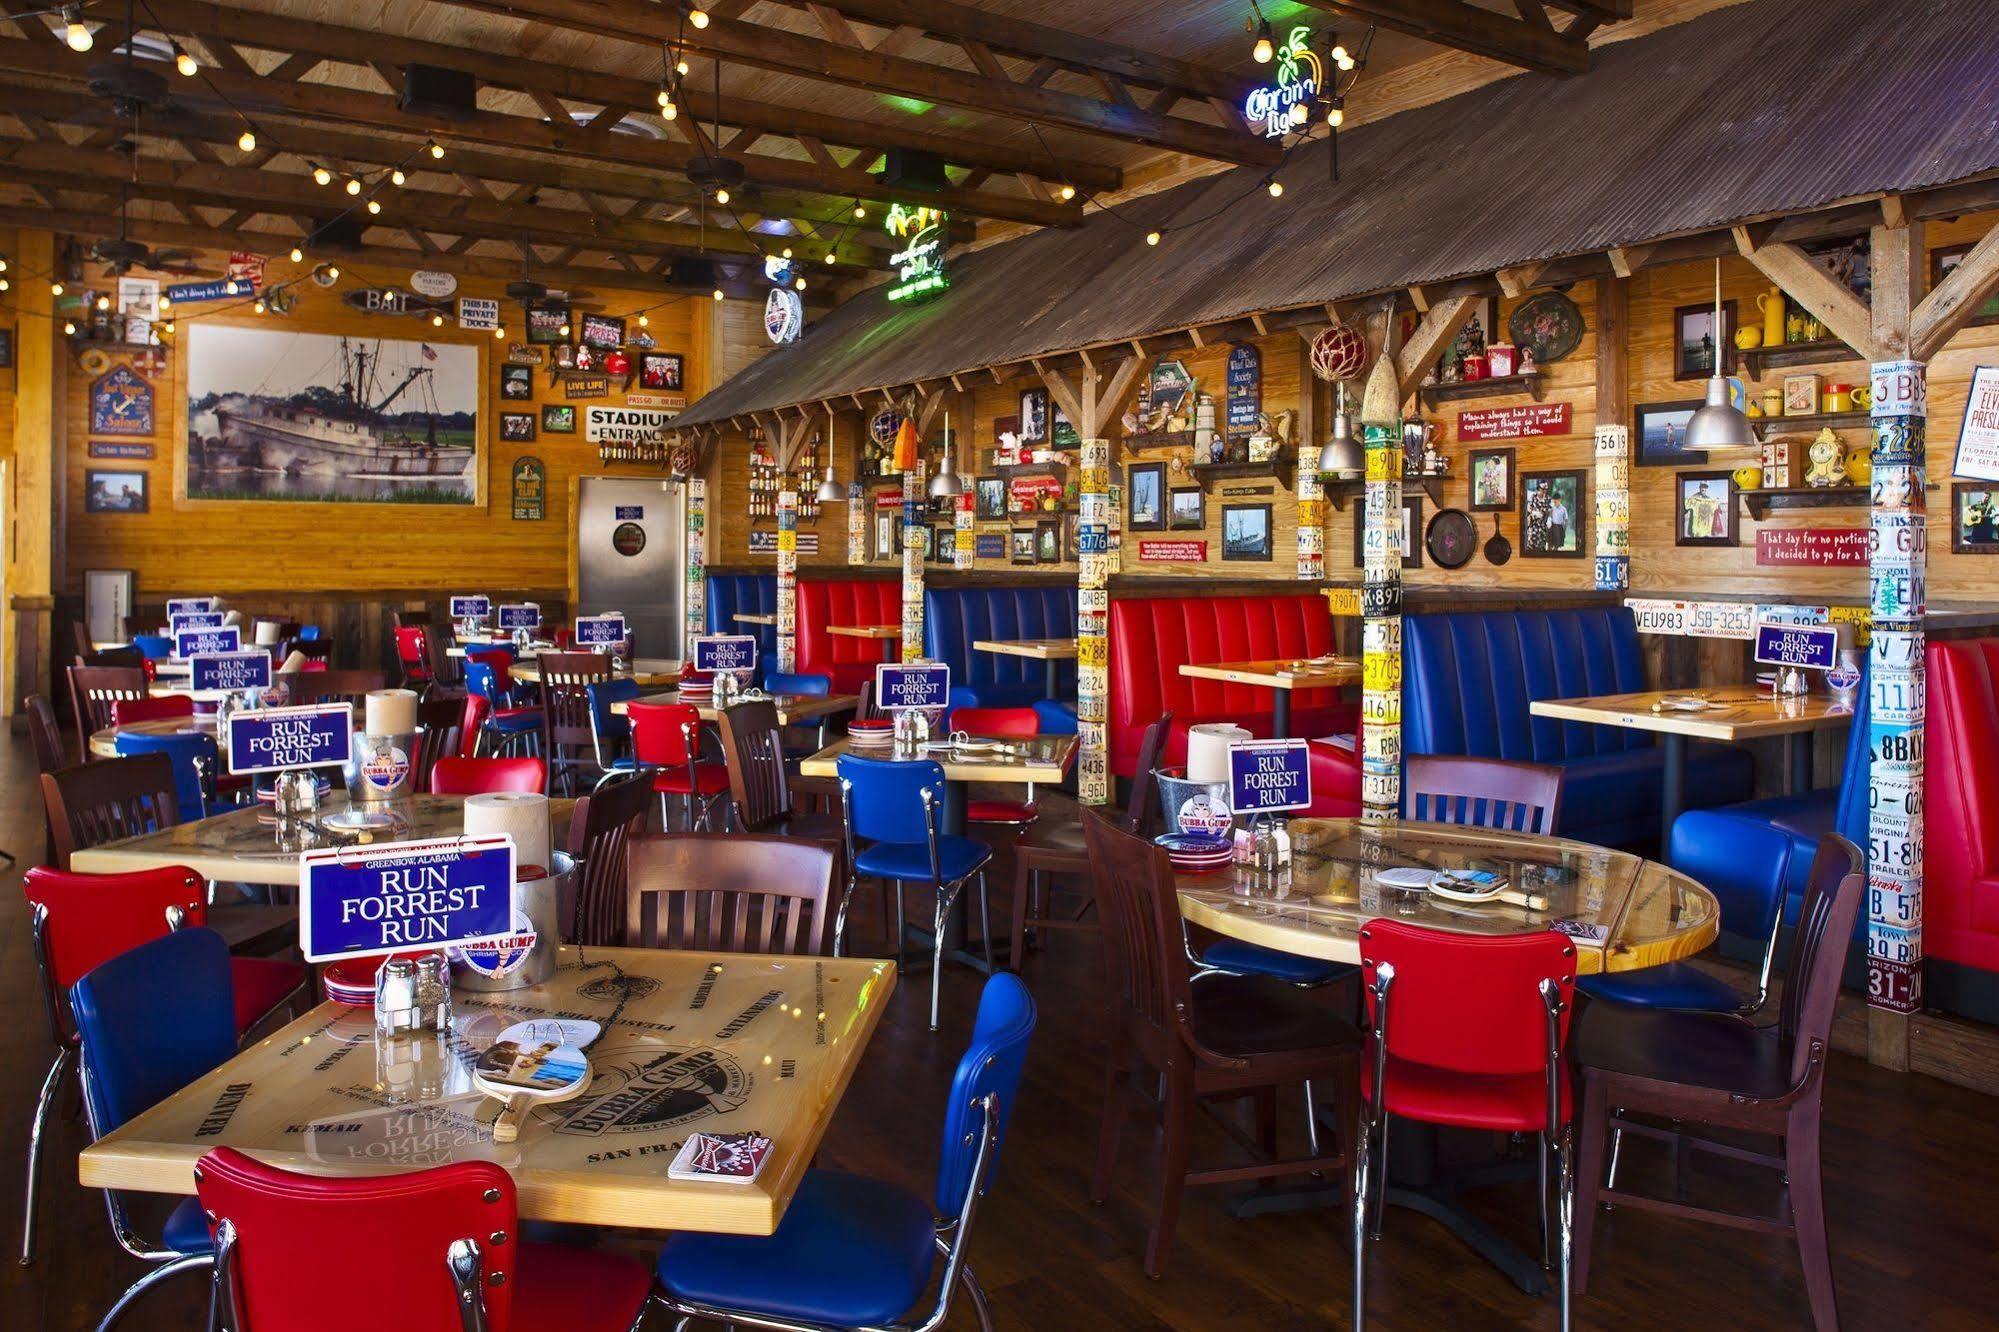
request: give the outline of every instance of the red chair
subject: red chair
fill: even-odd
[[[688,805],[690,826],[697,821],[694,805],[699,802],[698,823],[707,829],[712,805],[730,789],[726,763],[699,760],[701,717],[695,706],[635,700],[628,705],[634,757],[640,768],[654,769],[653,788],[661,797],[662,829],[670,829],[668,796],[680,796]]]
[[[1360,930],[1361,968],[1370,1026],[1362,1066],[1363,1116],[1354,1173],[1354,1323],[1363,1327],[1370,1152],[1381,1155],[1372,1233],[1377,1240],[1388,1191],[1388,1120],[1392,1116],[1453,1128],[1539,1135],[1542,1262],[1549,1266],[1558,1228],[1561,1326],[1570,1326],[1572,1178],[1569,1139],[1573,1095],[1564,1054],[1573,1004],[1577,952],[1571,939],[1555,931],[1505,936],[1467,935],[1394,920],[1374,919]],[[1552,1155],[1559,1226],[1552,1226],[1549,1202]]]
[[[1032,707],[959,707],[950,714],[948,726],[951,731],[964,731],[976,737],[1031,738],[1040,734],[1040,718]],[[1024,828],[1039,816],[1032,787],[1029,783],[1024,800],[972,799],[966,803],[966,820],[968,824],[1000,825]]]
[[[30,1136],[22,1262],[31,1262],[41,1134],[52,1096],[77,1048],[78,1037],[67,999],[71,985],[103,962],[179,928],[206,925],[206,885],[200,875],[179,866],[112,874],[86,874],[39,867],[28,870],[23,882],[35,952],[44,991],[44,1004],[57,1054],[42,1085]],[[278,1008],[302,995],[308,974],[301,965],[271,958],[231,957],[230,964],[237,1030],[249,1030]]]
[[[546,763],[539,757],[492,757],[468,758],[445,756],[438,759],[431,772],[430,790],[432,794],[462,796],[491,793],[519,793],[542,792],[546,779]]]
[[[482,731],[490,711],[490,705],[484,697],[475,693],[468,693],[464,701],[464,710],[460,730],[459,757],[470,758],[477,756]]]
[[[393,1326],[406,1332],[500,1332],[563,1328],[564,1332],[624,1332],[636,1324],[651,1291],[650,1269],[622,1255],[520,1238],[514,1181],[498,1164],[472,1161],[407,1173],[368,1177],[322,1178],[285,1171],[223,1146],[196,1163],[197,1195],[216,1232],[215,1304],[226,1311],[231,1332],[288,1332],[376,1325],[391,1308]]]
[[[119,726],[150,721],[189,719],[195,714],[191,695],[173,694],[154,697],[115,699],[111,706],[112,725]]]
[[[425,626],[416,624],[399,625],[394,629],[397,657],[402,673],[402,682],[405,686],[427,684],[432,679],[427,660],[425,641]]]

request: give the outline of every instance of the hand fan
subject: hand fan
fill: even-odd
[[[536,1105],[569,1101],[585,1093],[591,1081],[591,1065],[584,1049],[600,1032],[599,1024],[585,1020],[538,1019],[518,1023],[502,1031],[497,1041],[479,1056],[472,1071],[475,1088],[505,1103],[493,1126],[493,1141],[506,1144],[515,1140],[526,1113]]]

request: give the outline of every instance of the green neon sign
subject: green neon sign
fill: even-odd
[[[948,217],[943,211],[925,206],[906,206],[897,202],[888,212],[885,224],[888,231],[904,243],[903,248],[890,256],[890,262],[896,266],[897,277],[886,292],[889,301],[905,301],[929,297],[947,288],[949,283],[944,257]]]

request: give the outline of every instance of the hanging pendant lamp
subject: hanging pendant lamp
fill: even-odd
[[[1755,449],[1761,444],[1748,417],[1730,402],[1729,384],[1722,372],[1723,330],[1721,298],[1721,263],[1718,257],[1715,262],[1714,372],[1708,382],[1705,403],[1688,421],[1685,446],[1686,450],[1715,451]]]

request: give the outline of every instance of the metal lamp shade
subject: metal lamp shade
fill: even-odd
[[[1365,466],[1364,453],[1359,443],[1352,438],[1349,416],[1343,410],[1335,415],[1331,437],[1321,450],[1318,465],[1321,472],[1346,478],[1362,474]]]
[[[954,461],[947,451],[939,472],[931,478],[928,484],[928,495],[932,498],[956,497],[964,494],[965,488],[962,480],[955,468]]]
[[[1684,447],[1689,450],[1706,451],[1755,449],[1760,442],[1750,421],[1743,412],[1731,405],[1727,380],[1718,374],[1709,380],[1705,404],[1689,419]]]
[[[816,492],[816,498],[820,503],[837,502],[847,499],[847,495],[834,479],[834,468],[829,462],[822,480]]]

